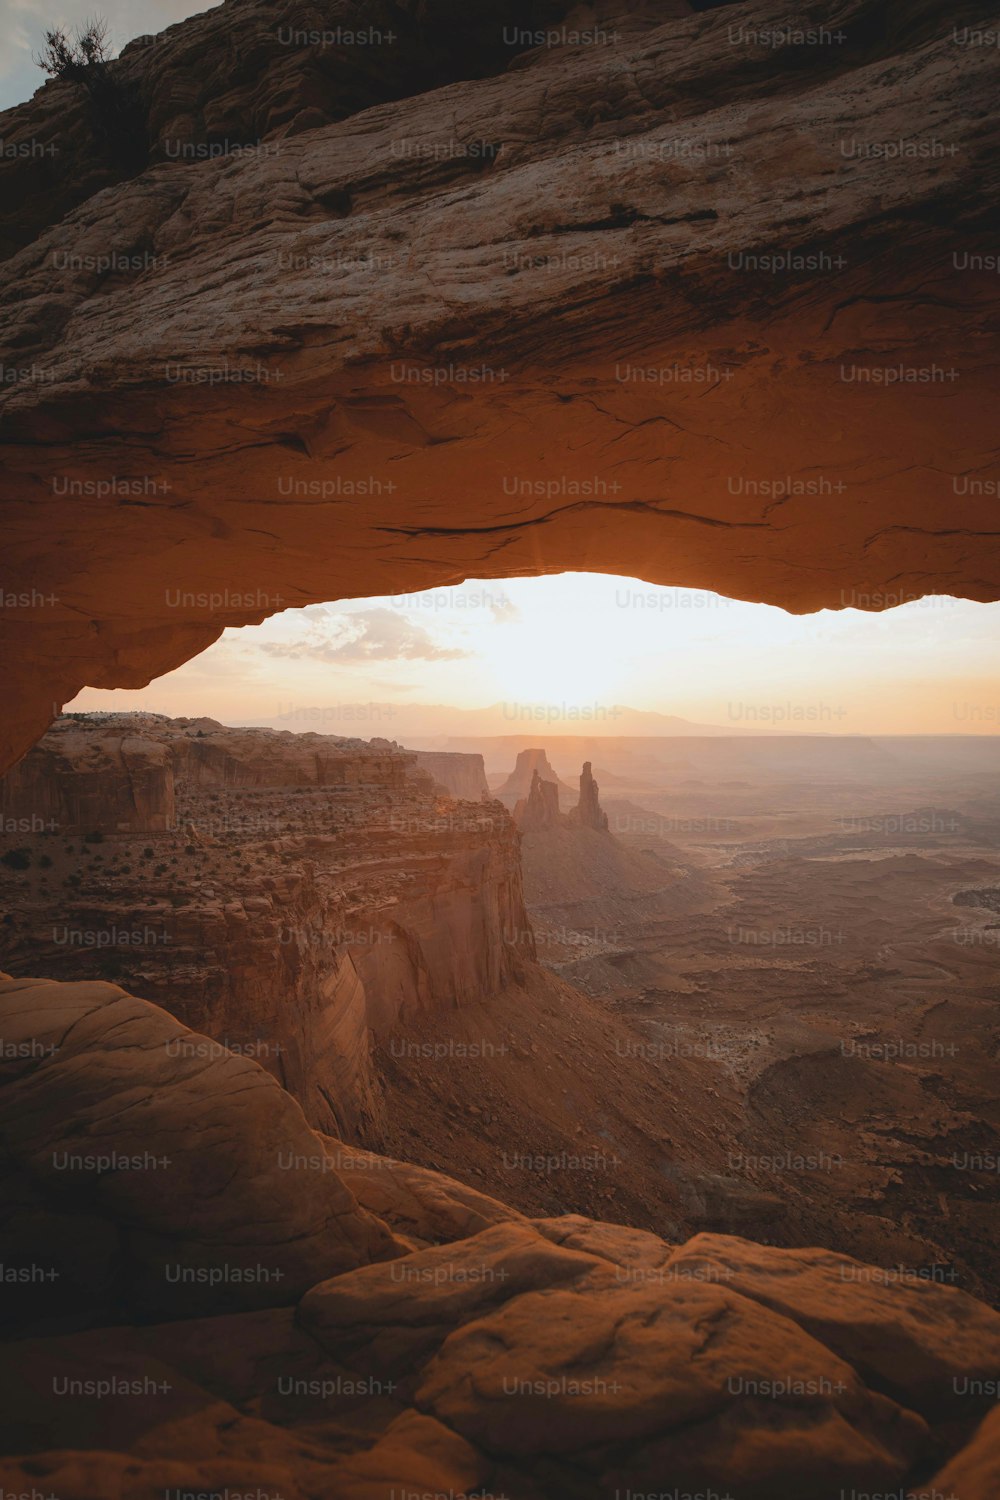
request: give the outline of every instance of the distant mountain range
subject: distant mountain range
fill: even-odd
[[[761,723],[702,724],[674,715],[616,705],[558,703],[554,704],[496,703],[481,708],[467,709],[450,705],[400,704],[369,701],[303,707],[290,705],[273,717],[251,721],[280,729],[370,738],[379,735],[420,748],[447,748],[448,740],[473,737],[578,735],[620,737],[647,736],[716,736],[837,731],[835,725],[798,724],[789,715],[778,728],[772,720]]]

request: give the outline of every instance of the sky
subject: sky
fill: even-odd
[[[44,81],[44,76],[32,62],[32,54],[42,51],[44,31],[59,27],[71,34],[97,15],[108,21],[114,56],[130,40],[137,36],[161,31],[178,20],[213,7],[205,0],[0,0],[0,33],[4,37],[0,50],[0,110],[27,100]]]
[[[85,689],[71,705],[75,710],[128,708],[335,733],[364,733],[337,722],[346,705],[370,703],[449,705],[466,711],[499,704],[495,727],[468,725],[466,732],[513,733],[531,705],[548,706],[552,731],[572,732],[589,717],[594,732],[636,732],[609,709],[620,707],[673,715],[723,728],[840,733],[996,733],[1000,723],[1000,607],[935,596],[874,614],[850,608],[795,617],[776,607],[733,601],[707,592],[657,587],[632,579],[573,573],[504,581],[475,580],[414,595],[357,600],[285,611],[252,628],[230,629],[202,655],[139,691]]]

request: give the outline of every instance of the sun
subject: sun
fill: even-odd
[[[609,706],[621,701],[628,671],[619,633],[608,629],[607,611],[575,596],[574,575],[560,575],[560,587],[535,591],[531,609],[521,618],[486,631],[478,648],[484,671],[498,696],[509,702]]]

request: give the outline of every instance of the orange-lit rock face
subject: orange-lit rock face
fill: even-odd
[[[3,826],[35,831],[56,860],[82,858],[89,829],[107,829],[116,850],[94,847],[93,876],[82,894],[77,870],[58,892],[54,925],[50,896],[34,904],[12,870],[0,865],[0,910],[11,913],[0,931],[0,965],[16,972],[130,980],[144,995],[240,1054],[261,1057],[316,1127],[345,1133],[378,1126],[385,1111],[372,1046],[420,1010],[458,1008],[495,995],[534,960],[534,947],[523,902],[518,837],[506,810],[496,802],[456,802],[440,795],[415,756],[388,742],[225,728],[210,719],[172,720],[155,715],[105,715],[98,721],[60,720],[0,783]],[[455,780],[467,760],[485,785],[481,757],[431,756]]]
[[[804,609],[885,606],[935,590],[986,600],[1000,594],[1000,528],[996,516],[994,368],[997,279],[976,260],[996,252],[979,207],[994,195],[999,170],[992,110],[1000,53],[954,40],[955,10],[936,2],[887,27],[880,4],[831,2],[815,12],[846,39],[788,52],[742,42],[726,8],[577,49],[541,48],[498,76],[464,82],[194,166],[165,162],[88,200],[8,261],[2,431],[7,447],[7,537],[3,634],[10,668],[1,762],[14,760],[80,686],[138,686],[203,650],[223,629],[313,601],[568,569],[616,572]],[[765,3],[737,14],[761,28],[783,13]],[[94,269],[115,253],[142,259],[140,271]]]

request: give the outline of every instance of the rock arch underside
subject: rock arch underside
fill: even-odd
[[[996,22],[987,4],[837,0],[692,8],[683,0],[525,8],[499,0],[386,4],[228,2],[126,48],[113,75],[137,97],[149,139],[148,165],[128,175],[98,140],[79,88],[56,82],[0,117],[0,436],[3,458],[0,768],[14,766],[82,686],[138,687],[203,651],[224,630],[311,602],[574,569],[616,573],[804,610],[887,606],[929,593],[1000,599],[997,439],[997,76]],[[14,978],[1,986],[5,1262],[73,1244],[76,1265],[51,1319],[29,1297],[3,1361],[6,1488],[135,1500],[174,1488],[384,1500],[396,1490],[588,1500],[630,1490],[804,1500],[909,1486],[985,1500],[1000,1489],[1000,1428],[986,1415],[1000,1375],[1000,1317],[951,1286],[863,1280],[844,1257],[704,1233],[682,1244],[581,1217],[530,1218],[448,1177],[359,1150],[323,1133],[264,1067],[226,1051],[199,1054],[181,1020],[113,985]],[[36,1399],[54,1368],[61,1379],[156,1380],[169,1390],[131,1406]],[[169,1174],[101,1169],[67,1183],[54,1158],[118,1151],[171,1162]],[[395,29],[397,43],[325,47],[278,37],[299,27]],[[198,1295],[162,1272],[220,1260],[244,1273]],[[830,32],[818,46],[732,39],[788,24]],[[557,46],[504,37],[542,26],[599,35]],[[366,980],[360,966],[337,974],[337,1004],[348,1010]],[[732,1377],[758,1382],[760,1400],[733,1399]],[[504,910],[520,912],[520,885],[503,876]],[[455,853],[463,891],[478,855]],[[488,857],[505,869],[505,831]]]

